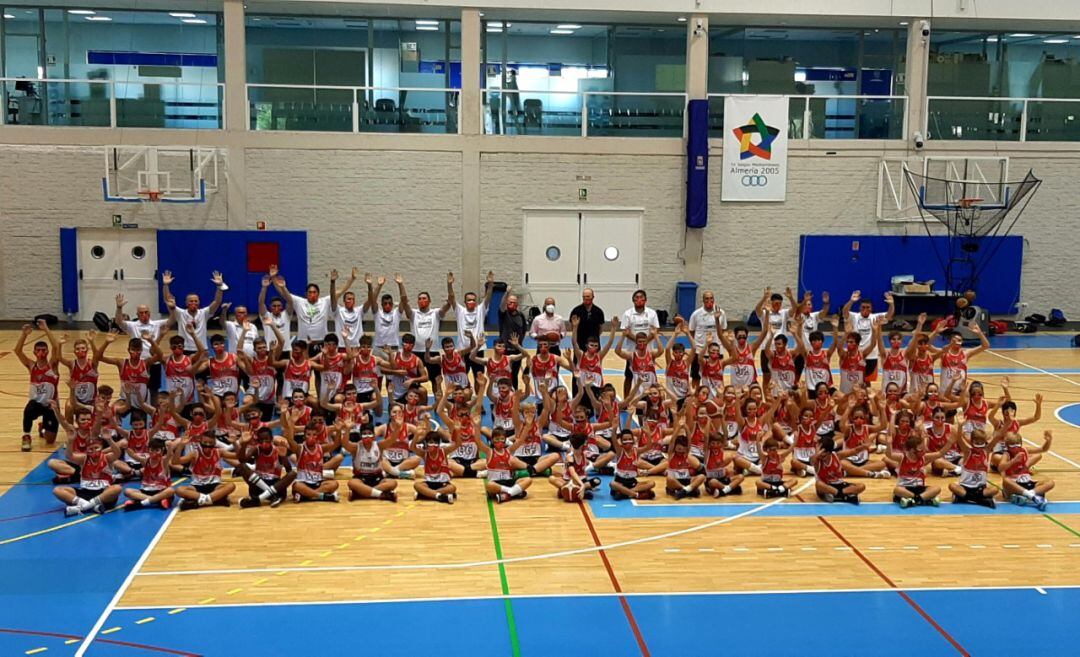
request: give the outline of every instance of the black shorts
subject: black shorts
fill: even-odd
[[[358,474],[354,473],[353,479],[358,480],[365,485],[373,488],[380,484],[385,478],[383,474]]]
[[[518,459],[530,466],[535,466],[539,460],[540,456],[514,456]]]
[[[476,458],[467,459],[462,457],[452,457],[452,460],[464,467],[470,467],[479,460]]]
[[[692,380],[697,381],[700,379],[700,371],[699,362],[697,358],[691,358],[691,364],[690,375]]]
[[[865,366],[864,377],[870,377],[876,373],[878,368],[878,359],[866,359]]]
[[[1037,487],[1038,482],[1034,480],[1020,481],[1013,480],[1015,484],[1027,490],[1033,490]]]
[[[723,486],[730,485],[731,481],[730,477],[725,475],[719,478],[715,477],[710,478],[710,481],[715,481]]]
[[[375,390],[369,390],[371,391],[361,392],[357,392],[357,401],[362,404],[364,403],[368,403],[374,400],[375,396]]]
[[[675,482],[676,482],[681,486],[690,486],[692,479],[690,478],[673,478]]]
[[[966,499],[971,499],[985,497],[985,485],[981,485],[976,487],[971,487],[961,486],[964,490]]]
[[[475,375],[483,373],[485,369],[485,365],[475,362],[471,358],[467,358],[466,361],[467,369]],[[484,350],[481,349],[475,353],[475,356],[480,359],[484,359]]]
[[[847,481],[842,480],[836,483],[828,483],[826,484],[834,488],[839,492],[841,492],[845,489],[850,485]]]
[[[424,483],[431,489],[437,491],[449,485],[450,482],[439,482],[424,480]]]
[[[429,351],[419,355],[424,364],[430,381],[434,382],[438,376],[441,376],[442,372],[440,363],[428,363],[425,357],[430,355],[433,353]]]
[[[214,483],[193,485],[192,486],[199,494],[203,494],[208,495],[214,492],[221,484],[219,481],[218,483]]]
[[[655,466],[661,463],[665,458],[663,454],[649,456],[643,455],[640,458],[645,461],[651,465]]]
[[[920,486],[903,486],[904,490],[905,489],[917,497],[921,497],[925,492],[927,488],[924,484]]]
[[[632,489],[636,487],[639,483],[637,478],[627,478],[616,475],[613,480],[614,483],[617,483],[627,488]]]
[[[771,372],[769,365],[769,359],[765,349],[761,349],[760,354],[760,360],[761,370],[762,374],[767,374]]]
[[[106,490],[105,488],[95,489],[90,489],[78,487],[75,490],[77,496],[86,501],[92,500]]]
[[[499,480],[487,480],[491,483],[508,488],[514,486],[517,480],[511,479],[501,479]]]
[[[149,497],[151,497],[160,493],[166,489],[153,489],[144,487],[139,489],[141,493]]]

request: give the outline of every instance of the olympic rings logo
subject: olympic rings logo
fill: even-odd
[[[768,183],[768,177],[764,175],[743,175],[741,181],[742,185],[745,187],[765,187]]]

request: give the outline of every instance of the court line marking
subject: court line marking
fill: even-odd
[[[136,575],[177,515],[179,509],[178,505],[173,508],[128,574],[89,632],[84,639],[75,653],[75,657],[82,657],[100,631],[102,627],[132,583]]]
[[[619,602],[643,657],[650,657],[651,655],[629,603],[623,593],[622,588],[604,549],[600,549],[598,553],[606,570],[613,588],[618,595]],[[598,546],[602,545],[600,538],[590,517],[589,512],[584,503],[579,501],[578,506],[594,542]]]
[[[822,523],[862,561],[880,578],[894,590],[921,616],[964,657],[971,657],[970,653],[927,612],[912,598],[904,591],[898,589],[894,581],[875,565],[871,559],[865,555],[825,518],[817,515],[818,520]]]
[[[498,594],[453,597],[449,596],[421,598],[413,597],[404,598],[302,601],[246,602],[206,605],[198,609],[255,607],[357,605],[468,601],[499,600],[504,598],[521,599],[616,597],[620,595],[628,597],[662,597],[666,596],[683,597],[692,596],[793,595],[883,593],[902,591],[911,593],[926,592],[994,591],[1031,590],[1038,587],[1048,591],[1065,590],[1080,590],[1080,585],[1027,584],[1023,585],[978,586],[910,587],[874,587],[827,589],[730,590],[662,592],[631,592],[575,593],[515,594],[506,596]],[[150,611],[170,608],[171,605],[137,605],[133,606],[117,606],[116,611]]]
[[[607,545],[594,546],[526,556],[482,561],[429,564],[392,564],[361,566],[332,566],[248,568],[169,571],[142,571],[135,575],[141,577],[258,573],[273,572],[336,572],[447,569],[461,569],[483,567],[501,564],[534,561],[583,554],[653,542],[701,531],[753,515],[789,499],[785,497],[780,497],[737,514],[675,531],[623,541]],[[794,496],[813,485],[816,481],[811,479],[790,493]]]
[[[504,597],[504,610],[508,626],[508,631],[513,657],[520,657],[521,652],[515,617],[510,597]],[[491,498],[487,497],[486,502],[490,527],[493,539],[495,555],[500,560],[503,556],[502,549],[498,531],[493,502]],[[501,591],[503,596],[509,596],[509,586],[505,566],[500,563],[498,569]]]

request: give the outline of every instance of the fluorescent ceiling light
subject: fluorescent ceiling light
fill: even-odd
[[[3,13],[3,18],[8,19],[14,19],[15,17],[14,15],[5,13],[4,15]]]
[[[1068,43],[1068,39],[1045,39],[1042,43],[1051,44],[1063,44]]]
[[[575,31],[571,30],[551,29],[548,33],[555,35],[572,35]]]
[[[196,14],[188,12],[170,12],[169,16],[177,18],[195,18]]]
[[[579,29],[583,26],[576,24],[561,24],[557,25],[556,29],[563,30],[574,30]]]
[[[69,14],[78,15],[94,15],[96,12],[92,10],[73,9],[68,11]]]
[[[501,29],[503,26],[502,22],[498,21],[490,21],[486,23],[487,28],[492,28],[492,27]]]
[[[1014,33],[1009,35],[1010,37],[1024,38],[1036,36],[1034,34],[1030,33]]]
[[[94,15],[96,16],[86,16],[84,20],[93,21],[101,21],[105,22],[113,20],[112,18],[105,16],[100,16]]]
[[[990,36],[985,39],[986,42],[997,42],[998,40],[999,39],[995,36]]]
[[[688,18],[681,16],[677,18],[678,23],[679,22],[686,22]]]
[[[204,19],[194,18],[186,18],[181,21],[187,24],[205,24],[208,22]]]
[[[436,26],[422,25],[417,25],[415,30],[422,31],[438,31],[440,27]]]
[[[907,21],[900,21],[899,24],[901,26],[905,26],[909,25],[909,22]]]
[[[434,20],[415,20],[415,24],[419,26],[420,25],[432,25],[436,26],[439,25],[440,21]]]
[[[501,33],[504,31],[500,28],[487,28],[485,32],[495,34]]]

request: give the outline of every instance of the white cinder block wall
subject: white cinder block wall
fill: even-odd
[[[682,156],[480,151],[479,217],[464,217],[462,151],[246,148],[246,216],[229,212],[225,177],[206,205],[105,204],[101,199],[102,149],[88,146],[4,146],[0,152],[0,319],[23,320],[39,312],[60,312],[59,228],[63,226],[107,227],[114,212],[143,227],[200,229],[251,228],[262,219],[273,229],[303,229],[309,232],[310,279],[327,286],[329,270],[337,266],[345,277],[350,266],[390,275],[398,270],[406,276],[412,296],[425,288],[441,303],[447,270],[461,271],[466,249],[476,248],[481,270],[495,269],[499,278],[523,287],[521,261],[523,207],[645,207],[645,259],[641,278],[655,308],[671,308],[675,282],[682,279],[684,167]],[[879,154],[791,154],[787,203],[777,204],[720,203],[718,152],[713,153],[709,227],[705,230],[702,286],[716,290],[722,307],[739,317],[755,304],[766,284],[778,289],[797,283],[798,236],[807,233],[842,234],[924,234],[921,224],[882,224],[875,219]],[[1045,181],[1015,231],[1027,240],[1021,297],[1032,313],[1059,307],[1072,317],[1080,317],[1080,290],[1074,264],[1080,249],[1080,155],[1012,153],[1011,177],[1020,178],[1031,166]],[[481,229],[478,245],[462,244],[462,226],[478,220]],[[578,203],[577,189],[588,187],[588,203]]]

